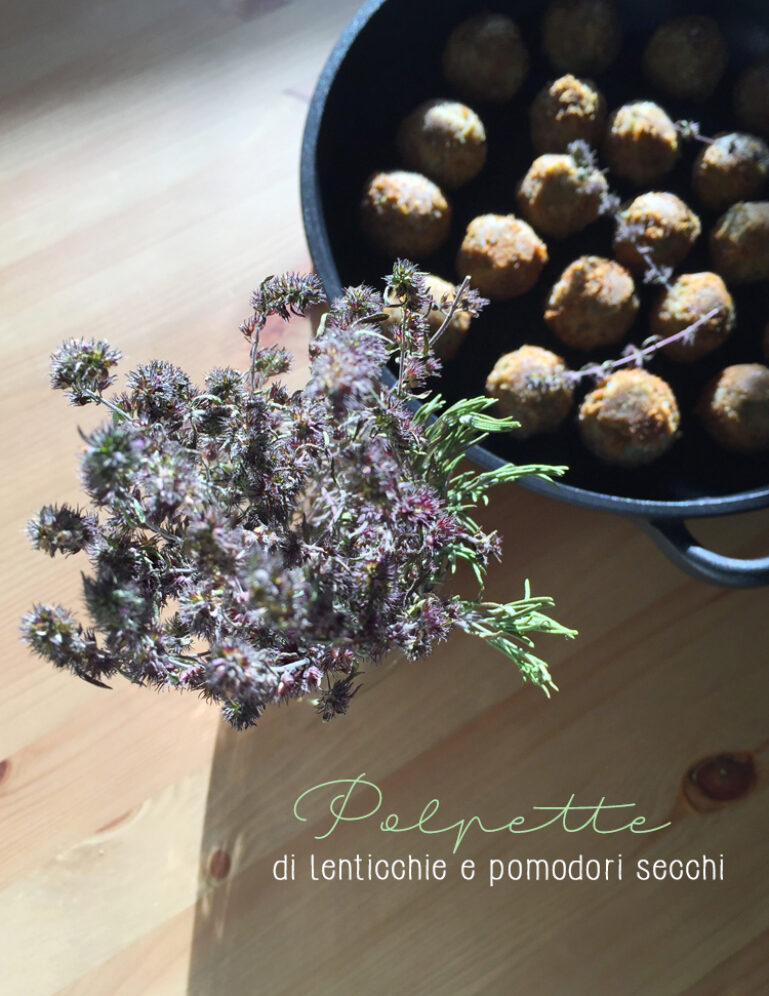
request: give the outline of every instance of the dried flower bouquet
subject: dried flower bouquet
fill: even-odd
[[[286,319],[324,301],[317,277],[290,275],[266,279],[252,297],[253,314],[241,328],[251,344],[250,370],[213,369],[199,389],[181,369],[155,360],[129,373],[124,393],[107,398],[120,354],[103,341],[69,340],[52,357],[52,385],[78,406],[95,402],[109,408],[109,419],[85,438],[81,477],[92,508],[46,505],[28,527],[33,544],[48,554],[86,552],[92,569],[82,582],[91,624],[85,627],[60,605],[38,605],[22,619],[23,639],[52,664],[100,686],[119,674],[138,684],[192,689],[221,704],[224,717],[238,729],[252,725],[267,705],[299,697],[312,697],[324,720],[346,711],[361,671],[393,649],[414,660],[426,656],[457,627],[483,639],[515,661],[523,677],[547,690],[555,687],[545,663],[532,652],[531,632],[575,635],[543,612],[552,600],[531,595],[526,582],[521,600],[500,604],[483,599],[485,566],[500,553],[500,537],[484,531],[471,517],[491,486],[527,475],[558,475],[564,468],[510,465],[489,473],[459,469],[468,447],[512,424],[487,414],[490,398],[469,399],[448,407],[438,395],[424,402],[427,379],[441,369],[426,316],[434,304],[419,269],[400,260],[386,281],[385,299],[400,304],[401,322],[394,335],[383,333],[384,296],[367,287],[350,288],[331,305],[310,345],[311,369],[304,389],[290,394],[274,377],[288,371],[291,358],[282,347],[260,345],[260,332],[270,314]],[[442,584],[461,561],[469,562],[480,584],[476,600],[444,593]],[[475,313],[486,303],[463,285],[453,301],[443,301],[446,326],[457,307]],[[398,382],[390,388],[379,379],[388,356],[397,360]]]

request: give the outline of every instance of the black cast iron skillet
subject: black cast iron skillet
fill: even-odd
[[[451,27],[480,8],[466,0],[368,0],[345,30],[322,72],[311,102],[302,147],[301,184],[304,221],[314,265],[330,298],[339,294],[343,286],[364,282],[379,286],[392,261],[371,252],[359,235],[357,207],[364,181],[373,170],[401,168],[392,141],[399,120],[421,100],[451,94],[440,73],[440,53]],[[520,482],[530,490],[574,504],[633,517],[680,567],[702,580],[731,587],[769,584],[769,556],[743,560],[721,556],[699,545],[686,528],[684,519],[750,511],[769,505],[769,457],[734,456],[714,446],[692,412],[703,384],[719,369],[732,363],[761,361],[760,334],[769,314],[766,285],[735,289],[739,328],[727,345],[696,364],[681,365],[655,357],[653,371],[672,382],[682,411],[683,436],[665,457],[647,469],[628,471],[604,466],[581,447],[573,423],[556,434],[525,441],[496,437],[469,452],[470,459],[487,470],[511,461],[568,464],[568,475],[556,484],[528,478]],[[769,18],[761,0],[738,0],[728,5],[700,2],[619,2],[626,33],[621,57],[615,66],[597,80],[610,108],[632,99],[658,99],[674,119],[696,117],[705,136],[735,128],[730,106],[731,85],[738,68],[769,49]],[[476,214],[515,212],[514,187],[534,156],[528,138],[528,108],[535,93],[553,73],[539,53],[538,27],[544,5],[526,0],[498,0],[493,9],[508,12],[521,27],[535,64],[521,92],[509,106],[476,106],[487,127],[489,159],[478,179],[450,196],[453,207],[452,231],[446,247],[420,265],[447,278],[455,280],[454,255],[467,222]],[[439,389],[450,400],[484,393],[485,376],[499,355],[527,342],[556,350],[575,368],[585,363],[585,355],[571,352],[555,341],[541,319],[544,295],[566,265],[583,252],[610,256],[611,224],[600,220],[587,230],[560,243],[549,239],[550,260],[537,289],[524,297],[490,306],[475,322],[456,359],[446,367]],[[667,17],[684,13],[713,13],[729,39],[732,54],[729,71],[714,98],[700,106],[678,102],[653,92],[640,71],[640,53],[653,28]],[[696,147],[686,149],[679,167],[663,184],[694,205],[688,179]],[[685,263],[686,271],[708,270],[707,238],[703,236]],[[632,335],[637,342],[644,338],[650,290]],[[623,198],[638,192],[612,182]],[[702,211],[704,233],[716,218]]]

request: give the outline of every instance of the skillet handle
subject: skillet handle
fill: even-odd
[[[727,587],[755,587],[769,584],[769,556],[747,559],[727,557],[716,553],[700,545],[681,520],[655,519],[640,519],[640,525],[669,559],[687,573],[701,581]]]

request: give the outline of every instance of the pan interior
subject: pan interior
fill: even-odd
[[[310,115],[322,112],[312,159],[312,190],[304,189],[306,220],[309,200],[317,197],[314,223],[308,220],[308,238],[320,276],[332,294],[342,285],[366,283],[379,287],[391,261],[372,252],[361,238],[356,210],[365,179],[376,170],[401,168],[393,141],[398,122],[422,99],[451,95],[440,71],[440,52],[452,27],[478,8],[466,0],[446,0],[441,6],[404,0],[386,0],[357,32],[335,74],[322,79]],[[607,467],[586,451],[579,441],[573,418],[555,434],[520,441],[498,436],[487,443],[493,455],[520,463],[533,461],[569,465],[566,481],[571,488],[618,498],[654,503],[723,501],[743,494],[760,492],[769,502],[769,456],[735,456],[716,446],[703,431],[693,410],[703,385],[724,365],[761,361],[761,336],[769,315],[769,295],[764,284],[733,289],[739,327],[725,346],[695,364],[676,364],[658,355],[648,369],[672,383],[682,414],[682,437],[665,457],[647,468],[630,471]],[[596,80],[611,109],[631,99],[657,99],[673,119],[696,118],[705,136],[736,128],[730,105],[731,86],[739,69],[769,48],[769,18],[759,3],[731,3],[727,22],[722,4],[682,2],[675,4],[619,4],[625,27],[622,55],[615,66]],[[539,51],[539,22],[543,5],[523,2],[495,4],[495,10],[506,10],[521,28],[534,65],[515,101],[501,106],[476,106],[487,128],[489,155],[486,167],[475,181],[449,195],[453,209],[452,229],[446,246],[420,265],[448,279],[455,280],[454,257],[468,220],[481,213],[516,213],[514,188],[535,155],[529,140],[528,109],[536,92],[555,75]],[[485,378],[498,356],[528,342],[559,352],[572,367],[617,356],[620,349],[586,355],[563,347],[541,320],[545,296],[566,265],[581,254],[611,255],[612,224],[602,219],[583,232],[561,241],[547,239],[550,259],[534,291],[508,302],[494,302],[475,322],[458,356],[447,366],[437,387],[450,400],[484,393]],[[640,56],[651,29],[671,15],[691,13],[713,13],[729,40],[732,62],[713,99],[700,106],[655,94],[641,73]],[[700,214],[704,233],[678,272],[709,270],[706,235],[718,215],[701,209],[690,191],[689,176],[699,143],[688,142],[676,170],[665,178],[661,188],[677,193]],[[647,315],[655,290],[641,288],[642,310],[630,336],[638,343],[646,336]],[[611,184],[624,200],[639,192],[611,177]]]

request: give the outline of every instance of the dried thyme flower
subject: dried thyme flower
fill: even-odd
[[[102,340],[69,340],[52,356],[51,373],[51,386],[55,389],[67,390],[73,405],[83,405],[91,402],[114,382],[115,376],[109,372],[119,362],[121,355],[118,351],[111,348],[108,343]]]
[[[36,653],[96,684],[119,674],[138,684],[191,689],[221,704],[225,718],[239,729],[252,725],[267,705],[310,695],[324,720],[345,713],[358,688],[357,675],[394,648],[412,660],[426,656],[457,627],[476,635],[512,658],[527,681],[554,688],[547,666],[532,651],[532,631],[574,635],[543,612],[552,600],[530,595],[527,584],[521,601],[499,605],[482,599],[486,564],[501,553],[499,535],[483,531],[471,516],[490,486],[522,476],[560,473],[562,468],[508,466],[490,473],[458,470],[467,448],[513,423],[486,414],[492,399],[474,398],[449,406],[437,395],[414,411],[413,399],[427,396],[427,379],[440,369],[427,316],[434,305],[420,270],[399,260],[386,282],[385,297],[402,308],[394,338],[383,333],[384,297],[369,287],[350,288],[330,307],[310,345],[311,369],[304,389],[291,393],[272,377],[289,369],[290,357],[281,347],[261,347],[258,338],[269,314],[288,318],[324,300],[317,277],[291,274],[266,279],[254,294],[251,315],[241,328],[251,345],[249,372],[215,368],[198,389],[184,372],[167,362],[153,361],[128,374],[125,392],[110,399],[103,396],[119,354],[102,341],[67,341],[53,357],[53,386],[67,391],[75,404],[103,403],[111,417],[87,437],[81,468],[92,511],[45,506],[29,528],[34,545],[48,553],[85,551],[92,565],[83,587],[93,629],[85,629],[62,607],[37,606],[22,620],[23,637]],[[472,565],[481,589],[475,601],[443,593],[440,586],[462,560]],[[463,284],[452,302],[443,302],[447,323],[456,308],[475,313],[486,303]],[[398,386],[384,386],[379,375],[389,356],[398,364]]]

